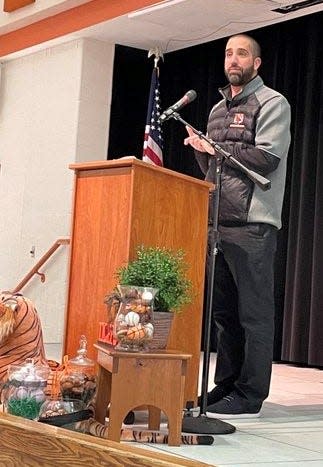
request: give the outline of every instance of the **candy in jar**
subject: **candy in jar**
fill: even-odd
[[[79,399],[86,403],[90,402],[95,393],[96,387],[96,383],[95,362],[87,357],[87,339],[83,334],[80,339],[80,346],[75,357],[67,361],[67,365],[66,374],[61,379],[60,385],[61,387],[61,394],[63,399]]]

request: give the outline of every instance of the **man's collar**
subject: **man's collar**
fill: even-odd
[[[232,99],[240,100],[240,99],[249,95],[256,91],[262,84],[263,86],[263,81],[261,77],[257,75],[249,81],[244,87],[239,94],[238,94]],[[220,88],[219,87],[219,92],[221,93],[224,98],[231,101],[232,100],[231,93],[231,87],[230,83],[225,86],[226,87]]]

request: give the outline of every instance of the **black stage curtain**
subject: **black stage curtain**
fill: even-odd
[[[266,84],[283,93],[290,102],[292,110],[292,142],[289,155],[287,180],[283,213],[283,226],[279,234],[279,243],[276,266],[276,330],[274,360],[323,367],[323,339],[319,338],[323,326],[323,178],[323,163],[320,158],[323,150],[323,77],[321,43],[320,38],[323,25],[323,12],[249,32],[262,46],[263,61],[260,73]],[[165,54],[164,62],[160,62],[160,75],[162,107],[166,108],[180,98],[190,89],[195,89],[198,95],[197,100],[181,110],[181,116],[204,133],[208,114],[213,104],[219,100],[218,88],[226,84],[223,69],[225,38],[204,44]],[[148,58],[146,51],[118,46],[116,48],[108,158],[115,158],[127,155],[141,156],[150,82],[153,60]],[[196,177],[203,178],[190,148],[184,147],[183,142],[186,132],[182,124],[173,119],[164,123],[164,167]]]

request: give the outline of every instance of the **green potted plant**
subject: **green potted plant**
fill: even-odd
[[[166,347],[171,326],[174,314],[182,311],[183,306],[191,302],[192,298],[192,284],[187,275],[188,265],[185,260],[185,254],[183,250],[172,250],[164,247],[152,246],[145,246],[141,245],[136,248],[136,257],[127,264],[120,267],[116,272],[116,277],[119,288],[113,293],[108,295],[105,300],[111,315],[112,304],[115,303],[121,288],[125,286],[138,287],[145,287],[158,290],[154,298],[154,335],[152,341],[149,345],[151,349],[161,349]],[[121,303],[121,297],[119,294],[119,299]],[[114,309],[116,312],[116,305]]]
[[[123,285],[133,285],[153,288],[158,289],[155,299],[154,310],[160,312],[180,312],[183,306],[191,302],[192,296],[192,285],[187,276],[187,270],[188,266],[185,260],[185,254],[183,250],[171,250],[164,247],[152,246],[147,247],[143,246],[139,246],[136,251],[137,257],[126,265],[119,268],[116,273],[118,284]]]

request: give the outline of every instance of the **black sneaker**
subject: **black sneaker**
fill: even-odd
[[[210,418],[229,419],[256,418],[260,416],[261,407],[251,406],[248,401],[237,393],[234,391],[219,401],[207,407],[206,416]]]
[[[130,411],[126,416],[123,422],[124,424],[129,425],[133,425],[135,421],[135,413],[132,411]]]
[[[232,391],[232,387],[228,387],[223,385],[216,385],[212,390],[207,393],[207,406],[214,404],[219,401],[224,397],[228,395]],[[201,407],[202,401],[202,396],[198,396],[198,401],[197,403],[199,407]]]

